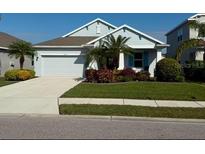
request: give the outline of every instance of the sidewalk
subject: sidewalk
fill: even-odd
[[[59,105],[62,104],[92,104],[111,105],[131,105],[140,106],[159,107],[185,107],[200,108],[204,108],[205,106],[205,101],[182,101],[164,100],[147,100],[129,99],[117,99],[99,98],[59,98],[58,101]]]

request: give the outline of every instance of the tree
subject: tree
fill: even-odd
[[[196,39],[190,39],[185,41],[181,43],[179,47],[177,48],[176,53],[176,57],[175,57],[177,61],[180,61],[181,57],[186,50],[192,48],[204,48],[205,51],[205,43],[203,39],[201,39],[205,37],[205,23],[200,23],[197,21],[190,21],[189,23],[189,27],[198,31],[198,35]]]
[[[120,35],[116,38],[112,35],[108,36],[104,41],[104,45],[109,54],[108,55],[108,64],[111,69],[116,68],[118,68],[119,60],[119,55],[120,53],[129,54],[132,52],[132,49],[126,45],[127,41],[131,38],[124,37]]]
[[[92,65],[94,62],[95,61],[96,61],[99,69],[102,68],[107,68],[107,51],[105,47],[103,42],[101,41],[100,41],[98,46],[92,49],[87,53],[86,58],[86,66]]]
[[[11,57],[15,56],[16,59],[19,58],[20,68],[21,69],[23,69],[23,65],[25,60],[25,56],[29,56],[31,59],[35,54],[35,49],[33,48],[31,43],[27,42],[20,40],[22,41],[18,41],[13,43],[9,46],[9,56]]]
[[[126,42],[130,39],[126,37],[122,37],[120,34],[116,39],[113,35],[111,35],[107,37],[106,36],[105,40],[99,42],[99,46],[96,47],[89,52],[86,57],[87,57],[86,63],[87,67],[90,63],[92,63],[94,59],[96,60],[99,68],[106,68],[113,69],[118,67],[119,61],[119,54],[122,52],[126,54],[130,54],[132,50],[131,48],[126,45]]]

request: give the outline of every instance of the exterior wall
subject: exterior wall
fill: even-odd
[[[195,53],[194,56],[194,60],[199,60],[203,61],[203,59],[204,51],[199,50],[195,49],[189,50],[190,52],[188,53]],[[197,38],[198,36],[198,31],[194,29],[189,28],[191,29],[189,31],[190,35],[190,39],[193,38]],[[199,18],[196,20],[201,23],[205,23],[205,16],[203,16]]]
[[[127,45],[128,45],[134,48],[155,48],[156,43],[148,39],[143,36],[142,36],[139,34],[137,34],[127,29],[123,30],[124,29],[120,29],[120,30],[112,34],[113,36],[117,38],[120,35],[124,37],[131,38],[127,41]],[[96,41],[95,46],[97,46],[99,42],[97,42]]]
[[[170,45],[167,49],[167,57],[175,57],[176,53],[176,50],[181,43],[182,42],[189,39],[189,28],[187,24],[183,24],[183,25],[179,27],[172,32],[167,35],[167,44],[171,44]],[[178,41],[178,32],[181,28],[182,30],[182,41]]]
[[[198,34],[198,31],[194,29],[192,29],[190,28],[189,32],[190,34],[190,38],[189,36],[190,40],[192,38],[197,38]],[[201,17],[197,19],[198,22],[203,23],[205,22],[205,16],[201,16]]]
[[[136,52],[147,52],[147,57],[148,63],[147,61],[148,65],[148,70],[150,74],[151,77],[154,77],[154,74],[157,61],[157,50],[153,49],[144,49],[140,50],[136,50]],[[127,55],[125,55],[125,68],[126,68],[130,67],[129,62],[129,56]],[[143,68],[137,68],[133,67],[131,68],[137,72],[142,71],[140,70],[144,70],[145,65]]]
[[[183,39],[182,41],[198,37],[198,31],[194,29],[189,28],[188,24],[186,23],[184,24],[173,31],[167,35],[167,44],[170,44],[170,47],[167,48],[167,56],[170,57],[174,57],[176,53],[176,49],[177,49],[181,42],[178,42],[177,37],[178,30],[182,28],[183,30]],[[189,49],[183,53],[181,60],[181,63],[185,63],[186,61],[193,60],[197,60],[202,59],[203,56],[202,56],[200,51],[199,50],[197,54],[196,52],[198,51],[195,49]],[[205,22],[205,16],[200,16],[202,17],[196,19],[200,22]],[[199,53],[201,54],[198,54]]]
[[[111,27],[101,22],[95,22],[90,25],[70,35],[71,36],[101,36],[106,34],[112,31],[114,28]],[[97,32],[97,26],[100,30],[100,33]]]
[[[20,68],[19,59],[16,59],[15,56],[11,58],[8,55],[8,53],[2,50],[2,52],[0,49],[0,76],[4,76],[5,72],[10,69],[18,69]],[[24,68],[29,69],[33,69],[32,62],[31,58],[27,57],[25,57]],[[11,64],[14,64],[14,67],[11,67]]]
[[[36,74],[36,76],[41,76],[42,74],[42,58],[43,54],[45,57],[46,55],[49,56],[72,56],[85,55],[86,51],[85,49],[81,48],[63,48],[47,49],[49,48],[43,49],[43,48],[41,49],[37,49],[37,54],[34,58],[34,66]]]

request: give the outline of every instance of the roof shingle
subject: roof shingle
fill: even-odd
[[[47,41],[36,44],[34,45],[37,46],[79,46],[87,43],[92,40],[96,39],[98,37],[88,36],[90,37],[84,36],[71,36],[73,37],[69,36],[71,37],[61,37]]]
[[[0,47],[3,47],[8,48],[10,44],[14,43],[13,42],[19,41],[21,40],[17,38],[6,33],[2,32],[0,32]]]

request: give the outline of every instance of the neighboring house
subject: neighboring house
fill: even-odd
[[[168,47],[168,45],[158,40],[135,29],[127,25],[123,25],[119,27],[117,27],[103,20],[98,18],[67,34],[61,37],[34,45],[37,51],[37,55],[34,59],[36,75],[39,76],[64,76],[79,77],[83,77],[85,69],[85,56],[88,51],[98,45],[100,40],[104,40],[107,36],[112,35],[116,37],[120,35],[131,38],[127,41],[127,45],[134,49],[135,53],[133,55],[129,55],[120,54],[119,65],[119,69],[130,67],[137,71],[144,70],[148,70],[153,77],[156,64],[162,57],[161,49]],[[96,63],[90,64],[90,68],[98,69]]]
[[[0,76],[4,76],[4,74],[7,70],[11,69],[20,68],[19,59],[16,59],[15,56],[11,58],[8,54],[8,49],[9,45],[13,43],[14,42],[21,40],[17,38],[8,34],[1,32],[0,33]],[[33,63],[31,59],[29,57],[25,57],[24,68],[33,69],[33,64],[31,63]]]
[[[176,53],[176,50],[183,41],[198,37],[198,31],[194,29],[189,27],[188,22],[192,20],[196,20],[199,22],[204,23],[205,21],[205,14],[197,14],[193,16],[192,16],[171,30],[166,34],[167,39],[167,43],[170,45],[167,49],[167,56],[170,57],[175,57]],[[191,60],[205,60],[205,58],[204,51],[201,49],[189,49],[182,55],[181,62],[184,63],[185,63]]]

